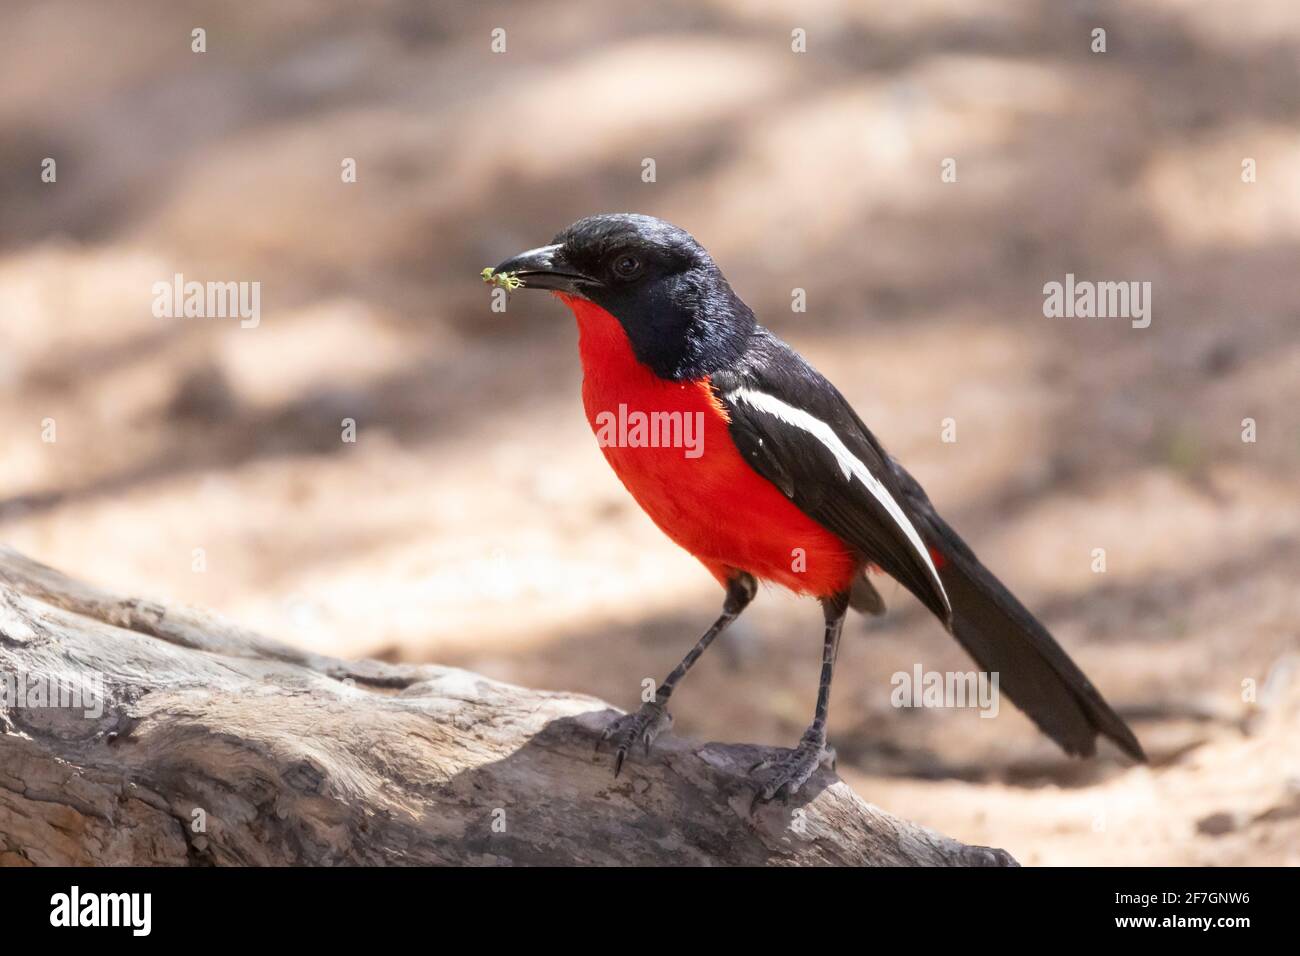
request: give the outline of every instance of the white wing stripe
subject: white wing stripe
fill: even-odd
[[[816,438],[833,454],[847,481],[856,476],[886,511],[907,538],[930,572],[935,583],[947,604],[946,593],[928,551],[915,528],[888,490],[848,448],[828,424],[807,412],[768,394],[744,388],[727,392],[725,397],[733,402],[740,401],[759,411],[769,414],[792,426],[802,429]]]

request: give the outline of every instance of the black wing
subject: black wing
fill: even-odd
[[[712,375],[713,385],[731,416],[731,435],[754,468],[781,489],[798,507],[904,585],[937,615],[982,669],[999,674],[999,688],[1068,754],[1092,755],[1097,733],[1107,736],[1135,760],[1145,759],[1137,738],[1043,626],[980,561],[931,504],[923,489],[882,447],[835,388],[775,336],[760,327],[736,368]],[[846,452],[862,470],[844,467]],[[890,503],[902,512],[907,524],[900,523]],[[937,569],[930,553],[940,555]]]
[[[806,514],[842,539],[866,562],[873,563],[900,582],[946,624],[951,611],[941,581],[918,530],[913,526],[883,451],[834,386],[774,335],[759,327],[751,339],[744,357],[731,369],[712,374],[712,384],[730,417],[730,435],[755,470],[772,482]]]

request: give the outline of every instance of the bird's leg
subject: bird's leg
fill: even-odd
[[[823,657],[818,694],[814,719],[796,747],[781,757],[762,761],[751,768],[755,792],[751,805],[751,812],[760,804],[779,797],[784,799],[797,792],[820,766],[835,767],[835,752],[827,746],[826,729],[831,683],[842,628],[848,605],[848,594],[822,599],[825,621]]]
[[[654,739],[672,724],[672,717],[665,707],[677,684],[720,633],[735,620],[755,596],[757,584],[752,575],[739,571],[728,583],[723,612],[690,651],[657,688],[654,699],[643,704],[638,711],[619,717],[607,728],[597,745],[597,750],[605,741],[611,741],[616,746],[615,763],[615,777],[619,775],[626,756],[639,741],[647,754]]]

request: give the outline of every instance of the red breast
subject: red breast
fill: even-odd
[[[812,520],[746,463],[730,437],[727,415],[707,380],[679,381],[664,379],[638,361],[618,319],[587,300],[557,293],[578,319],[580,355],[584,370],[583,399],[588,420],[601,442],[603,454],[630,493],[662,531],[701,561],[723,583],[731,569],[740,569],[798,592],[824,596],[847,590],[860,564],[837,537]],[[674,436],[690,440],[690,445],[646,445],[650,432],[620,434],[619,423],[636,420],[636,414],[669,413],[655,422],[672,422]]]

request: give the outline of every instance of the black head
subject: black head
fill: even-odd
[[[520,254],[500,264],[495,271],[516,273],[526,288],[555,290],[586,299],[611,313],[624,328],[637,358],[664,378],[687,379],[705,376],[739,357],[755,323],[753,314],[735,294],[706,251],[686,231],[654,217],[635,214],[609,214],[583,218],[556,235],[551,244]]]

